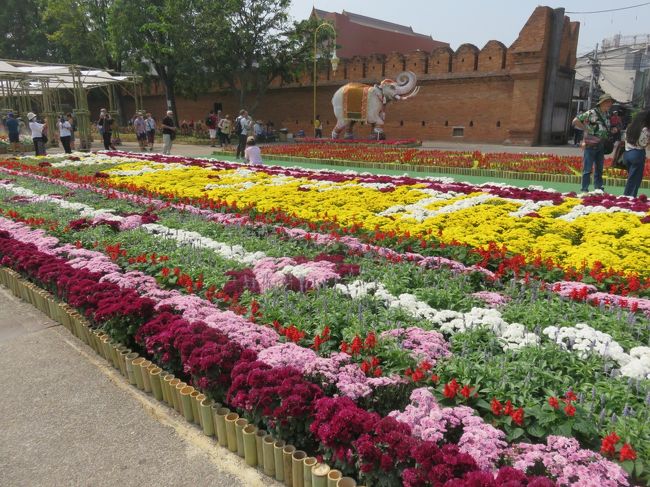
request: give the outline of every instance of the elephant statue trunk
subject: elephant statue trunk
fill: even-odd
[[[406,71],[401,73],[397,76],[395,92],[399,96],[407,95],[413,91],[416,87],[417,80],[416,75],[410,71]]]
[[[380,84],[372,86],[358,83],[348,83],[337,90],[332,99],[332,103],[337,122],[332,133],[332,138],[337,139],[341,132],[346,129],[345,138],[352,138],[352,133],[351,129],[355,122],[367,123],[371,125],[373,138],[383,136],[383,129],[386,104],[394,100],[403,101],[416,95],[419,91],[416,74],[410,71],[404,71],[397,76],[396,81],[389,79],[383,80]]]

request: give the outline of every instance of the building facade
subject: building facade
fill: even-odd
[[[328,135],[336,123],[331,104],[332,95],[342,85],[351,81],[373,84],[387,78],[392,78],[405,69],[416,73],[421,90],[417,96],[407,101],[390,103],[387,107],[385,131],[388,138],[414,137],[425,140],[445,140],[532,145],[566,142],[569,123],[579,30],[579,23],[570,21],[561,8],[537,7],[521,30],[515,42],[508,47],[496,40],[489,41],[482,48],[466,43],[454,51],[445,45],[432,49],[362,55],[343,58],[335,73],[330,67],[318,73],[316,106],[323,124],[323,134]],[[283,127],[292,132],[303,130],[310,135],[313,106],[312,73],[308,72],[294,83],[284,84],[279,80],[272,84],[253,114],[254,118],[273,122],[275,129]],[[199,120],[218,102],[223,108],[223,113],[236,114],[240,108],[234,95],[217,91],[200,96],[197,100],[177,99],[177,106],[181,118]],[[164,107],[164,99],[158,94],[144,98],[145,107]],[[355,126],[356,137],[365,138],[371,133],[369,127]]]

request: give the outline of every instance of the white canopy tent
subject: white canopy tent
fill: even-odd
[[[23,116],[32,110],[32,103],[36,101],[42,108],[42,113],[48,120],[48,125],[56,127],[56,116],[61,113],[60,107],[61,94],[66,91],[74,96],[74,114],[77,121],[79,139],[82,148],[90,148],[90,115],[88,111],[87,95],[90,89],[103,89],[109,100],[109,110],[114,116],[118,114],[114,101],[114,88],[119,85],[135,98],[136,111],[142,107],[139,77],[128,73],[113,73],[107,70],[70,65],[62,65],[0,59],[0,108],[5,111],[12,110]],[[128,90],[125,86],[131,86],[132,92]],[[55,143],[53,136],[51,141]]]

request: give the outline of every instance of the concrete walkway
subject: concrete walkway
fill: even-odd
[[[231,487],[281,485],[246,465],[242,459],[220,447],[174,412],[146,394],[129,385],[121,375],[65,329],[0,285],[0,419],[0,485],[5,487],[118,486],[208,486]]]

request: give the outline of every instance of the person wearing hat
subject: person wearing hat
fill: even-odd
[[[8,134],[10,145],[10,149],[13,154],[16,155],[20,153],[20,141],[19,137],[20,131],[20,125],[19,121],[15,118],[13,112],[8,112],[5,124]]]
[[[244,159],[250,164],[254,164],[259,165],[263,164],[260,147],[256,145],[255,137],[250,135],[247,139],[247,146],[244,152]]]
[[[47,139],[45,138],[45,134],[47,131],[47,123],[39,123],[36,116],[33,112],[29,112],[27,116],[29,123],[29,128],[30,128],[36,156],[46,155],[45,143]]]
[[[609,115],[608,113],[614,102],[612,96],[608,94],[603,94],[599,99],[596,107],[586,111],[573,119],[573,126],[580,130],[584,131],[582,146],[584,150],[581,189],[583,193],[588,192],[591,179],[591,173],[594,172],[594,189],[603,191],[603,171],[605,150],[604,149],[604,141],[608,139],[610,132],[615,133],[619,130],[611,127]]]

